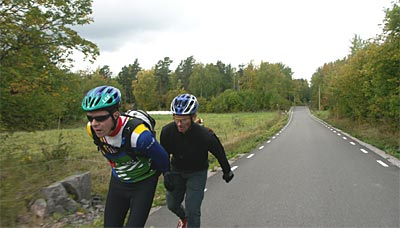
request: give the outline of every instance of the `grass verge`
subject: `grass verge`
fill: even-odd
[[[398,131],[393,132],[386,129],[391,129],[383,124],[379,125],[373,125],[366,123],[357,123],[352,120],[343,118],[341,119],[334,118],[330,116],[329,111],[314,111],[313,114],[319,118],[330,124],[335,127],[344,131],[357,138],[382,150],[400,160],[400,132]]]

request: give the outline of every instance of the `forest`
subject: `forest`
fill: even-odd
[[[73,51],[81,51],[89,61],[94,61],[100,52],[96,44],[80,36],[72,27],[91,23],[92,2],[84,0],[53,1],[49,0],[38,1],[30,0],[21,1],[7,0],[1,2],[0,47],[1,86],[0,91],[0,130],[12,132],[19,131],[31,131],[56,128],[73,124],[83,119],[84,115],[80,107],[81,100],[87,91],[98,85],[107,84],[120,88],[122,95],[122,109],[168,110],[170,101],[178,94],[186,92],[196,95],[201,103],[199,112],[210,113],[245,112],[279,110],[287,110],[294,105],[308,105],[314,109],[327,110],[336,118],[349,118],[356,121],[388,126],[388,130],[395,132],[399,130],[400,86],[400,12],[398,2],[394,2],[390,9],[386,9],[381,34],[367,40],[361,40],[356,34],[350,42],[350,53],[341,59],[328,63],[322,63],[313,75],[311,81],[292,78],[293,73],[291,68],[283,63],[273,63],[266,61],[235,66],[221,61],[214,63],[198,63],[193,55],[181,61],[176,69],[171,69],[172,58],[165,57],[157,62],[151,69],[142,69],[138,59],[122,68],[114,77],[107,64],[94,71],[71,72]]]

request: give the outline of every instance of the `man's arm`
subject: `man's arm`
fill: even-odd
[[[153,135],[149,130],[145,130],[140,133],[140,134],[137,140],[136,145],[136,149],[143,154],[151,158],[151,159],[155,165],[156,165],[157,169],[163,173],[169,171],[170,167],[169,156],[167,152],[164,149],[157,141]]]
[[[232,179],[234,175],[232,171],[229,163],[223,146],[218,137],[212,132],[210,132],[210,146],[209,150],[217,159],[223,171],[223,178],[227,183]]]

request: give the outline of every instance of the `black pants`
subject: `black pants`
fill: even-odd
[[[147,179],[136,183],[123,183],[112,176],[110,182],[105,208],[104,219],[104,227],[122,227],[129,209],[131,210],[125,227],[144,227],[150,211],[152,204],[158,180],[159,174],[155,174]]]

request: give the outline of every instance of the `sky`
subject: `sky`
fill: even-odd
[[[94,64],[83,60],[80,54],[74,54],[75,61],[73,70],[94,70],[105,65],[109,66],[114,76],[124,67],[134,63],[136,58],[143,69],[149,70],[166,57],[173,60],[170,69],[174,71],[181,61],[193,55],[197,63],[210,64],[219,61],[236,68],[241,64],[252,64],[258,65],[262,62],[281,63],[293,70],[293,78],[311,80],[312,74],[324,64],[346,57],[350,51],[351,41],[356,34],[365,40],[382,33],[382,23],[385,16],[384,9],[389,8],[393,5],[392,0],[231,0],[93,0],[93,23],[91,24],[74,28],[80,35],[96,44],[100,50],[100,55]]]

